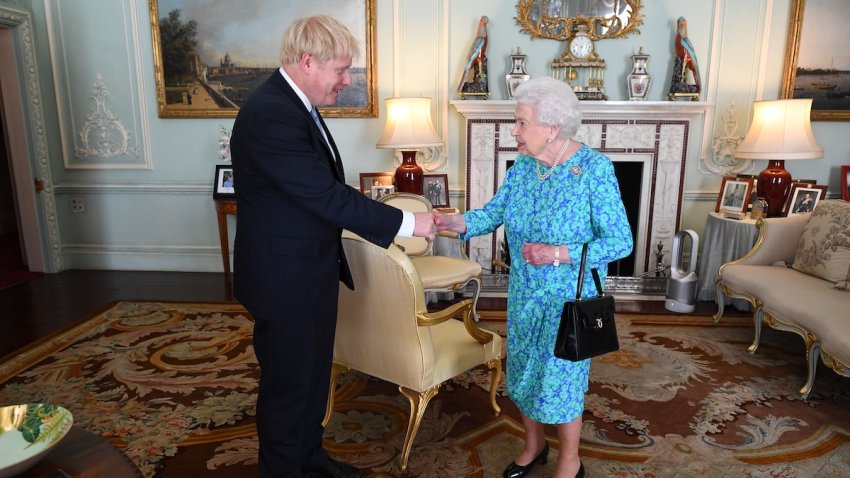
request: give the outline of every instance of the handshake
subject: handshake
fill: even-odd
[[[462,215],[457,213],[445,214],[437,211],[414,213],[415,223],[413,234],[415,236],[424,238],[431,243],[440,232],[451,232],[460,234],[466,232],[466,224]]]

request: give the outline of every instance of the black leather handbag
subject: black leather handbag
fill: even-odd
[[[562,312],[560,325],[556,339],[554,353],[556,357],[576,362],[607,353],[618,350],[619,346],[614,314],[616,309],[613,296],[603,294],[599,275],[595,267],[591,270],[598,294],[597,297],[581,300],[581,294],[583,283],[588,246],[586,242],[583,247],[575,301],[565,302]]]

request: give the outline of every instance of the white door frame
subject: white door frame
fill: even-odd
[[[33,24],[29,13],[0,5],[0,97],[0,119],[3,123],[6,136],[19,229],[25,255],[24,259],[30,270],[42,272],[58,272],[62,270],[61,251],[47,147],[47,134],[44,119],[33,36]],[[43,186],[42,192],[36,192],[35,183],[37,178]]]

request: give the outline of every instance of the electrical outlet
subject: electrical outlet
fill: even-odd
[[[81,198],[72,198],[71,201],[71,211],[74,213],[81,213],[85,211],[85,204],[83,199]]]

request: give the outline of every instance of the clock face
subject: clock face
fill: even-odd
[[[586,36],[576,36],[571,41],[569,46],[571,55],[575,58],[581,59],[585,59],[589,57],[593,51],[594,48],[592,40]]]

